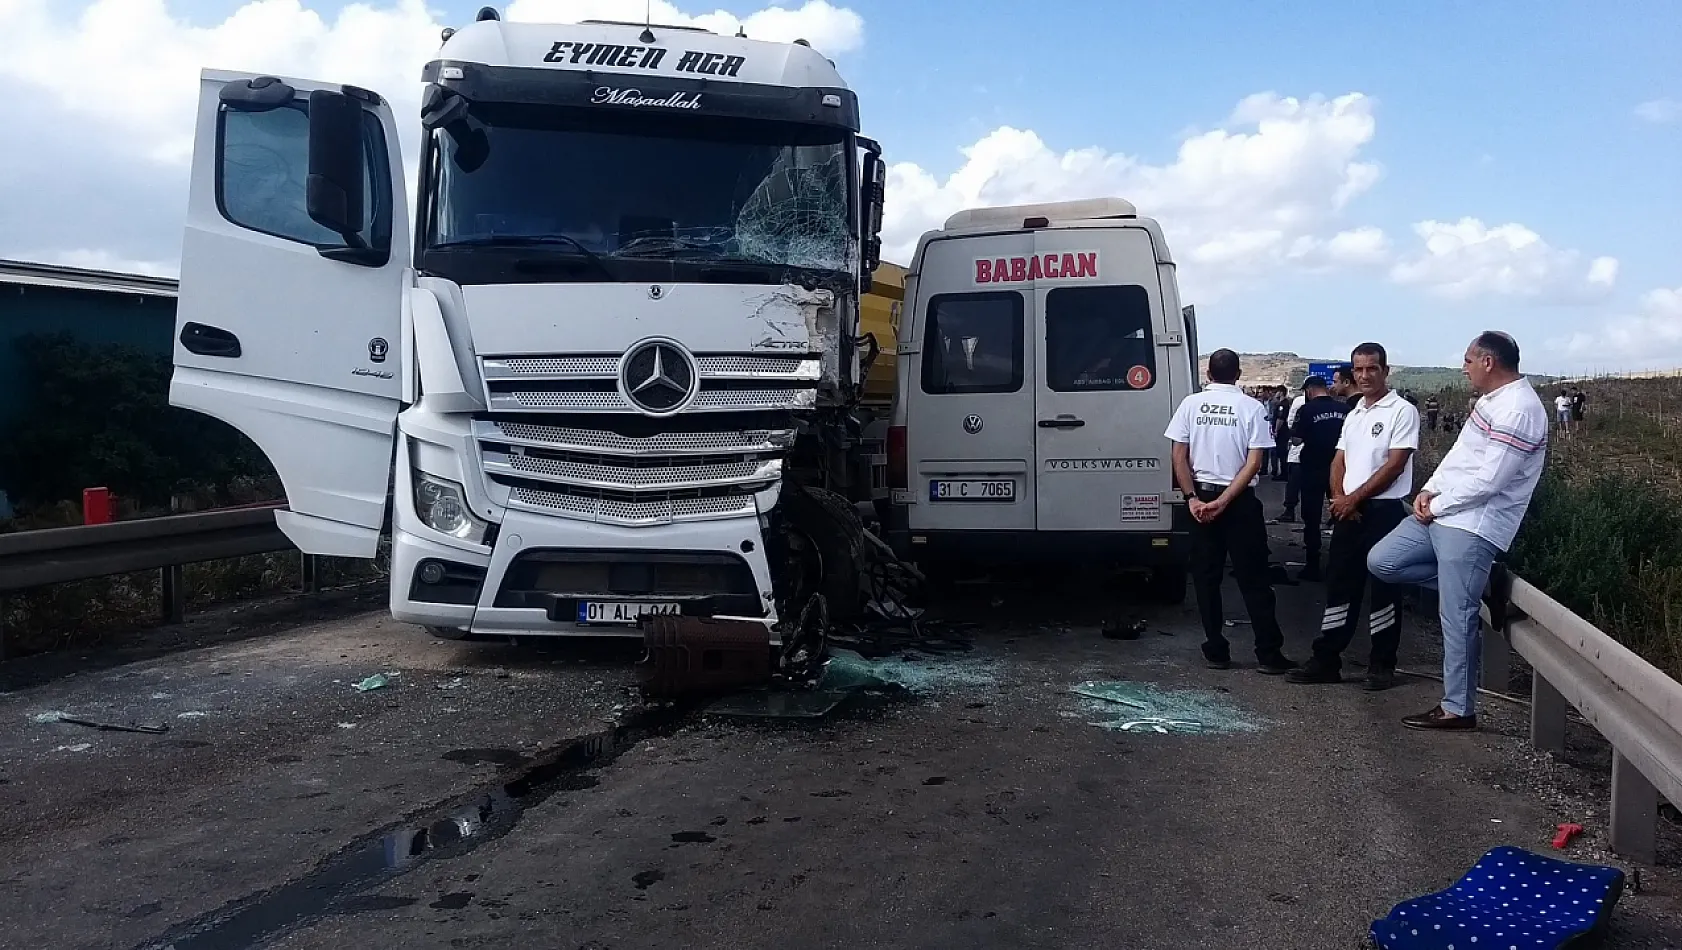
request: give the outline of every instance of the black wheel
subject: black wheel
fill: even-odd
[[[1152,569],[1150,576],[1149,586],[1152,597],[1159,602],[1167,604],[1183,604],[1187,597],[1187,582],[1188,576],[1186,568],[1182,566],[1163,566]]]
[[[805,548],[806,556],[800,559],[807,574],[802,589],[823,594],[831,623],[845,623],[855,621],[863,612],[865,569],[869,563],[865,525],[853,505],[840,495],[821,489],[787,488],[783,493],[781,504],[787,529],[796,535],[794,549]]]
[[[435,637],[442,639],[459,641],[469,639],[471,635],[467,630],[459,628],[452,628],[437,626],[426,626],[426,631]]]

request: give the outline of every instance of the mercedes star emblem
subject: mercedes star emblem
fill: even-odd
[[[621,369],[621,380],[625,396],[637,409],[648,415],[666,415],[680,410],[692,396],[697,376],[694,363],[686,352],[670,341],[652,340],[635,345],[627,354]]]

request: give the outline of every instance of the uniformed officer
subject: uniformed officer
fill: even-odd
[[[1243,393],[1236,384],[1240,376],[1239,356],[1230,349],[1218,349],[1208,358],[1207,377],[1211,385],[1181,401],[1164,435],[1171,440],[1175,482],[1185,496],[1193,519],[1191,572],[1206,639],[1201,650],[1212,669],[1226,669],[1231,667],[1230,648],[1223,631],[1224,621],[1220,592],[1228,555],[1254,631],[1256,655],[1261,672],[1280,675],[1297,667],[1282,654],[1283,636],[1275,615],[1275,600],[1268,576],[1269,552],[1262,504],[1253,490],[1268,454],[1275,446],[1265,405]]]
[[[1305,564],[1297,579],[1301,582],[1316,582],[1323,579],[1320,563],[1322,543],[1321,523],[1326,501],[1329,496],[1331,471],[1348,406],[1344,400],[1329,393],[1325,380],[1318,375],[1306,377],[1302,388],[1307,399],[1296,415],[1292,432],[1293,438],[1300,441],[1300,458],[1297,470],[1301,498]]]
[[[1367,553],[1409,515],[1406,497],[1411,492],[1413,457],[1419,445],[1419,412],[1413,404],[1389,388],[1387,357],[1382,345],[1365,342],[1352,351],[1353,371],[1362,399],[1345,417],[1331,471],[1333,533],[1330,546],[1326,601],[1320,636],[1314,641],[1312,659],[1290,677],[1293,682],[1315,684],[1340,682],[1341,654],[1354,636],[1364,587],[1371,585],[1371,601],[1368,622],[1371,645],[1365,688],[1378,691],[1396,685],[1396,665],[1400,634],[1395,587],[1368,576]]]

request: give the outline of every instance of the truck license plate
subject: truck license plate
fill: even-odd
[[[662,614],[680,614],[680,605],[675,603],[618,602],[580,601],[577,605],[577,622],[581,624],[614,625],[635,626],[643,616]]]
[[[930,480],[930,501],[956,501],[1007,502],[1014,501],[1016,483],[1012,480]]]

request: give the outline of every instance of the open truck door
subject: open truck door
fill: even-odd
[[[290,510],[276,513],[281,529],[304,553],[372,558],[383,526],[402,382],[401,303],[409,255],[401,162],[392,110],[379,95],[354,87],[210,70],[202,73],[183,251],[170,403],[220,419],[244,433],[267,455],[281,477]]]

